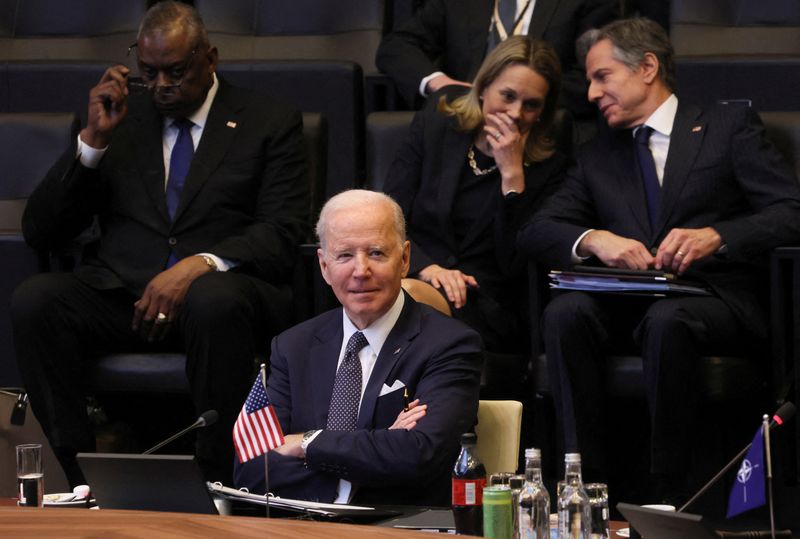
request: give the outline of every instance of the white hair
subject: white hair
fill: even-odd
[[[359,189],[353,189],[339,193],[328,200],[322,209],[316,227],[316,233],[323,249],[325,248],[327,232],[331,215],[341,210],[358,211],[371,205],[385,204],[389,206],[392,212],[393,224],[401,246],[406,240],[406,227],[405,220],[402,210],[395,200],[381,192]]]

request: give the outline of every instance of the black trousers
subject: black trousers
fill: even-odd
[[[219,419],[215,426],[197,430],[197,458],[208,479],[231,484],[233,456],[231,433],[233,424],[254,380],[253,364],[256,353],[266,353],[272,337],[291,323],[291,296],[288,288],[279,288],[256,278],[231,272],[204,274],[190,286],[168,339],[158,344],[147,343],[131,330],[134,302],[139,298],[123,289],[99,290],[91,287],[71,273],[38,274],[21,284],[12,297],[11,312],[17,358],[23,381],[30,397],[31,406],[73,486],[84,481],[74,459],[76,452],[94,450],[94,435],[87,416],[84,379],[94,359],[109,352],[168,351],[186,351],[187,371],[194,406],[199,414],[210,408],[218,411]]]
[[[651,472],[661,475],[672,474],[685,476],[691,445],[690,441],[699,394],[697,385],[699,360],[704,354],[742,353],[751,337],[722,300],[711,297],[684,297],[652,299],[571,292],[554,297],[544,311],[543,328],[548,370],[557,416],[562,422],[566,452],[581,452],[584,467],[601,472],[607,470],[606,451],[606,434],[612,426],[604,415],[603,360],[608,352],[640,353],[643,359],[646,396],[651,420]]]

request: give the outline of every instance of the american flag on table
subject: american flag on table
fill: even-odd
[[[263,381],[263,376],[258,376],[246,400],[234,426],[233,433],[234,444],[240,463],[246,462],[282,445],[284,441],[284,436],[273,407],[269,401]]]

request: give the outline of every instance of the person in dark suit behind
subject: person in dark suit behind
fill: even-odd
[[[121,65],[109,68],[89,94],[88,123],[31,196],[22,221],[26,241],[36,248],[54,249],[73,239],[96,218],[100,235],[83,250],[82,261],[73,273],[35,275],[16,290],[11,308],[18,361],[33,408],[72,485],[85,482],[73,455],[94,449],[94,437],[87,417],[83,381],[94,357],[113,351],[185,350],[192,397],[198,413],[212,408],[220,412],[218,424],[198,432],[197,457],[209,480],[231,481],[233,451],[228,436],[252,377],[254,356],[272,336],[292,323],[290,282],[295,246],[305,237],[308,199],[301,116],[283,105],[231,86],[215,75],[218,51],[210,45],[203,23],[193,7],[173,2],[160,2],[145,14],[135,47],[144,95],[131,95],[128,69]]]
[[[602,26],[618,16],[618,2],[612,0],[427,0],[411,20],[383,38],[376,55],[376,66],[393,79],[403,97],[412,104],[448,85],[470,85],[490,49],[508,36],[523,35],[543,40],[552,45],[560,60],[564,75],[561,105],[581,117],[594,114],[585,99],[586,84],[583,69],[575,56],[575,39],[588,29]],[[495,17],[495,5],[500,18]],[[504,17],[507,8],[511,13]]]
[[[558,416],[563,423],[566,451],[580,451],[590,475],[605,468],[604,437],[610,426],[602,419],[602,354],[613,347],[626,346],[641,352],[651,424],[651,470],[659,480],[662,498],[682,496],[690,454],[693,419],[699,396],[693,382],[698,378],[699,357],[705,353],[740,353],[764,342],[767,332],[765,261],[771,248],[800,240],[800,189],[792,171],[766,139],[760,121],[750,108],[718,105],[704,111],[676,98],[673,50],[662,27],[647,19],[626,19],[587,33],[578,44],[585,53],[590,100],[597,104],[610,128],[581,150],[561,189],[520,233],[520,246],[538,260],[563,269],[576,262],[595,263],[618,268],[664,270],[706,283],[713,291],[713,296],[673,296],[662,299],[637,299],[572,292],[555,296],[544,310],[543,329],[548,368]]]
[[[272,341],[268,394],[285,434],[285,444],[269,453],[269,490],[279,496],[322,501],[426,505],[449,505],[451,469],[459,451],[459,435],[470,430],[476,421],[481,353],[480,337],[465,325],[415,301],[401,289],[401,280],[408,271],[410,254],[402,211],[390,197],[373,191],[351,190],[332,197],[322,210],[317,227],[320,243],[318,254],[321,271],[342,306],[285,331]],[[265,493],[263,456],[235,466],[235,486]]]
[[[563,178],[567,158],[553,150],[553,142],[548,136],[555,113],[560,77],[558,58],[552,48],[544,42],[515,35],[497,46],[485,60],[471,89],[454,89],[429,103],[415,116],[409,134],[391,166],[384,190],[400,204],[408,221],[412,250],[410,276],[403,285],[417,298],[449,312],[480,332],[487,351],[516,352],[525,349],[527,339],[523,337],[519,297],[526,284],[526,261],[517,255],[515,242],[518,229],[556,188]]]

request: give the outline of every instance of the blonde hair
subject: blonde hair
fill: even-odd
[[[502,42],[487,55],[478,72],[469,93],[448,102],[445,95],[439,100],[438,110],[457,119],[459,128],[465,132],[475,132],[483,126],[484,122],[480,100],[485,89],[494,82],[507,67],[514,65],[522,65],[528,67],[547,81],[549,87],[539,121],[533,126],[526,142],[525,152],[527,160],[534,162],[542,161],[553,155],[554,141],[548,137],[556,109],[561,80],[561,69],[557,55],[550,45],[540,40],[533,40],[525,36],[513,36]]]

